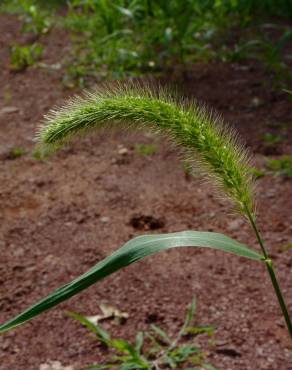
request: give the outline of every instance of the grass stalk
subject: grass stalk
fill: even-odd
[[[256,224],[253,201],[254,179],[251,174],[249,153],[240,142],[232,129],[227,128],[221,118],[195,103],[178,101],[160,89],[153,91],[150,86],[118,85],[114,87],[104,86],[92,93],[87,93],[81,98],[75,98],[62,107],[51,110],[39,130],[38,137],[40,148],[45,152],[57,149],[77,136],[93,130],[97,131],[107,127],[118,126],[125,129],[135,128],[149,129],[167,136],[191,161],[191,165],[198,166],[205,177],[212,182],[224,198],[232,202],[235,210],[249,221],[261,249],[262,255],[221,234],[193,231],[156,235],[141,236],[131,240],[110,256],[99,262],[90,270],[68,284],[61,287],[14,318],[0,326],[0,332],[4,332],[27,321],[118,270],[147,256],[165,249],[184,246],[205,247],[221,250],[265,263],[291,338],[292,340],[292,326],[290,316],[270,258]]]
[[[255,220],[253,216],[246,206],[246,213],[253,230],[254,230],[257,240],[261,248],[264,257],[263,259],[267,268],[270,278],[280,306],[283,315],[286,323],[289,334],[292,340],[292,325],[288,309],[283,296],[273,265],[272,261],[269,257],[268,253],[264,245],[264,243],[256,224]]]
[[[78,133],[83,132],[93,127],[100,128],[112,121],[124,128],[137,127],[149,128],[163,134],[168,134],[175,144],[182,147],[188,155],[194,156],[203,174],[212,181],[226,198],[232,201],[236,210],[249,220],[263,254],[262,258],[266,265],[291,337],[292,339],[292,326],[288,310],[286,305],[270,259],[256,224],[253,208],[253,180],[250,175],[249,154],[240,143],[235,133],[225,127],[221,119],[196,104],[186,104],[182,102],[178,102],[162,90],[154,91],[147,86],[120,85],[113,89],[106,86],[95,92],[87,94],[84,98],[78,98],[70,102],[61,109],[53,110],[47,115],[45,123],[41,126],[38,137],[41,144],[45,149],[53,149],[65,143]]]
[[[282,311],[291,339],[292,339],[292,325],[288,310],[282,293],[275,273],[271,259],[266,259],[265,262],[276,294],[278,299],[278,301]]]

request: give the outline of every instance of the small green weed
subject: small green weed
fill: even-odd
[[[34,1],[23,0],[25,1],[21,1],[22,11],[21,18],[23,22],[22,31],[25,32],[32,32],[36,34],[44,34],[48,32],[51,26],[51,20],[47,12],[46,13],[43,9],[36,5]]]
[[[261,60],[268,71],[272,72],[276,80],[291,81],[292,76],[289,67],[286,63],[283,51],[287,44],[291,42],[292,36],[292,32],[291,27],[287,29],[282,30],[282,34],[277,41],[272,41],[266,38],[262,40],[259,46],[258,55],[258,59]],[[271,26],[275,27],[274,25]]]
[[[285,155],[278,159],[271,159],[266,161],[266,165],[267,169],[274,173],[274,174],[278,176],[282,176],[286,178],[292,178],[292,156]]]
[[[261,136],[261,140],[269,144],[274,144],[282,142],[284,139],[283,137],[279,135],[275,135],[271,133],[266,133]]]
[[[25,154],[25,150],[23,148],[19,147],[14,147],[16,148],[12,148],[7,155],[7,159],[9,159],[13,160],[18,158],[24,155]]]
[[[73,62],[68,65],[64,74],[62,78],[62,83],[65,87],[69,89],[73,89],[77,87],[84,87],[86,84],[86,76],[88,76],[88,74],[85,65],[81,64],[81,60],[78,62]]]
[[[34,65],[41,57],[43,49],[43,48],[40,44],[36,43],[30,45],[22,46],[15,44],[11,47],[10,52],[10,66],[11,70],[16,71],[21,71],[25,69],[30,66]]]
[[[50,1],[30,0],[2,0],[0,6],[0,11],[4,13],[13,14],[18,14],[22,24],[21,28],[22,32],[31,32],[37,35],[45,34],[49,31],[53,24],[52,17],[52,8],[54,11],[56,7],[62,5],[60,0],[59,2],[51,0]]]
[[[133,344],[126,340],[122,339],[112,338],[109,333],[83,316],[73,312],[69,312],[68,315],[79,322],[95,335],[96,339],[110,351],[110,358],[108,362],[101,364],[95,364],[87,367],[88,370],[99,369],[115,369],[119,370],[142,369],[148,370],[164,368],[177,368],[180,366],[193,366],[187,369],[211,369],[216,370],[212,365],[206,362],[206,355],[192,340],[194,336],[205,334],[212,338],[215,329],[211,326],[192,326],[193,317],[196,308],[194,299],[186,313],[184,323],[178,334],[175,338],[171,338],[163,329],[156,325],[151,325],[150,329],[147,333],[138,332],[136,336],[135,343]]]
[[[250,170],[250,172],[255,179],[258,179],[265,176],[265,172],[262,170],[256,167],[251,167]]]
[[[251,50],[251,49],[255,48],[259,41],[255,40],[248,40],[250,41],[242,40],[244,41],[239,41],[234,44],[233,46],[229,47],[227,45],[223,45],[219,51],[219,54],[220,58],[223,62],[227,62],[232,63],[241,61],[247,59],[250,54]]]
[[[52,24],[52,19],[50,15],[52,10],[52,6],[57,5],[51,0],[46,2],[38,0],[2,0],[0,7],[0,11],[4,13],[17,14],[22,22],[22,32],[31,32],[37,35],[44,34],[48,32]]]
[[[252,59],[260,61],[265,68],[271,75],[274,81],[282,84],[288,81],[291,81],[292,77],[288,62],[289,56],[285,54],[286,45],[291,42],[292,34],[291,27],[285,27],[274,24],[266,24],[258,26],[251,24],[245,32],[244,37],[242,33],[238,40],[233,44],[229,45],[221,42],[218,48],[218,55],[223,62],[238,62],[243,60]],[[277,40],[272,39],[270,35],[271,31],[282,33]]]
[[[150,156],[156,153],[157,149],[155,145],[153,144],[136,144],[135,147],[135,152],[143,156]]]
[[[42,162],[46,162],[47,154],[41,150],[37,147],[35,147],[31,154],[31,156],[34,160]]]
[[[6,14],[16,14],[20,12],[21,10],[20,0],[2,0],[0,3],[0,12]]]

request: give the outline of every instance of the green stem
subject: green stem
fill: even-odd
[[[268,253],[267,252],[264,246],[264,244],[259,232],[256,225],[254,218],[251,213],[248,207],[245,207],[246,212],[249,220],[254,231],[256,235],[257,241],[258,241],[260,246],[265,260],[269,259]]]
[[[285,319],[286,323],[291,338],[292,340],[292,325],[287,307],[284,300],[275,272],[273,268],[272,260],[268,259],[264,261],[266,265],[272,282],[278,299],[283,315]]]
[[[292,325],[288,310],[281,290],[273,267],[272,261],[269,257],[260,234],[257,228],[254,218],[251,213],[247,206],[246,209],[246,213],[253,229],[256,235],[256,237],[262,250],[265,264],[269,273],[279,304],[286,322],[287,328],[291,338],[292,340]]]

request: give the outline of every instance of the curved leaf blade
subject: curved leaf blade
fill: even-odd
[[[112,254],[96,264],[96,265],[84,274],[54,291],[46,297],[24,311],[20,314],[0,326],[0,334],[22,324],[45,311],[73,296],[91,285],[122,268],[127,266],[143,258],[163,250],[178,247],[195,247],[210,248],[220,250],[250,259],[260,261],[262,256],[237,241],[222,234],[210,232],[186,231],[175,233],[139,236],[129,241]]]

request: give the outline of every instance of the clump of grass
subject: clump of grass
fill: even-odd
[[[69,312],[68,316],[79,322],[91,332],[97,341],[107,348],[110,356],[110,360],[102,364],[97,364],[91,365],[86,369],[104,369],[108,368],[113,369],[143,369],[148,370],[166,368],[177,368],[183,366],[194,366],[202,368],[200,369],[216,370],[214,366],[207,362],[206,355],[197,345],[193,343],[193,337],[200,335],[206,335],[212,338],[214,331],[214,327],[209,325],[196,325],[192,323],[195,311],[195,301],[193,300],[192,304],[188,307],[183,324],[178,334],[174,338],[159,326],[152,324],[150,329],[146,332],[138,332],[136,336],[134,344],[122,338],[112,338],[110,334],[98,325],[97,325],[84,316],[73,312]]]
[[[38,35],[45,34],[49,31],[52,24],[52,21],[49,15],[50,13],[44,10],[43,7],[38,6],[36,2],[30,0],[28,1],[26,0],[21,2],[22,9],[21,16],[23,23],[22,30],[25,32],[32,32]]]
[[[60,0],[40,1],[41,0],[1,0],[0,7],[0,12],[12,14],[17,14],[22,22],[22,26],[21,28],[22,32],[32,32],[38,36],[42,34],[46,34],[50,29],[52,25],[52,10],[55,10],[57,3],[59,6],[62,1]]]
[[[15,44],[11,47],[10,52],[10,66],[11,70],[16,71],[21,71],[25,69],[30,66],[34,65],[41,57],[43,49],[43,47],[39,44],[35,43],[30,45],[22,46]]]

